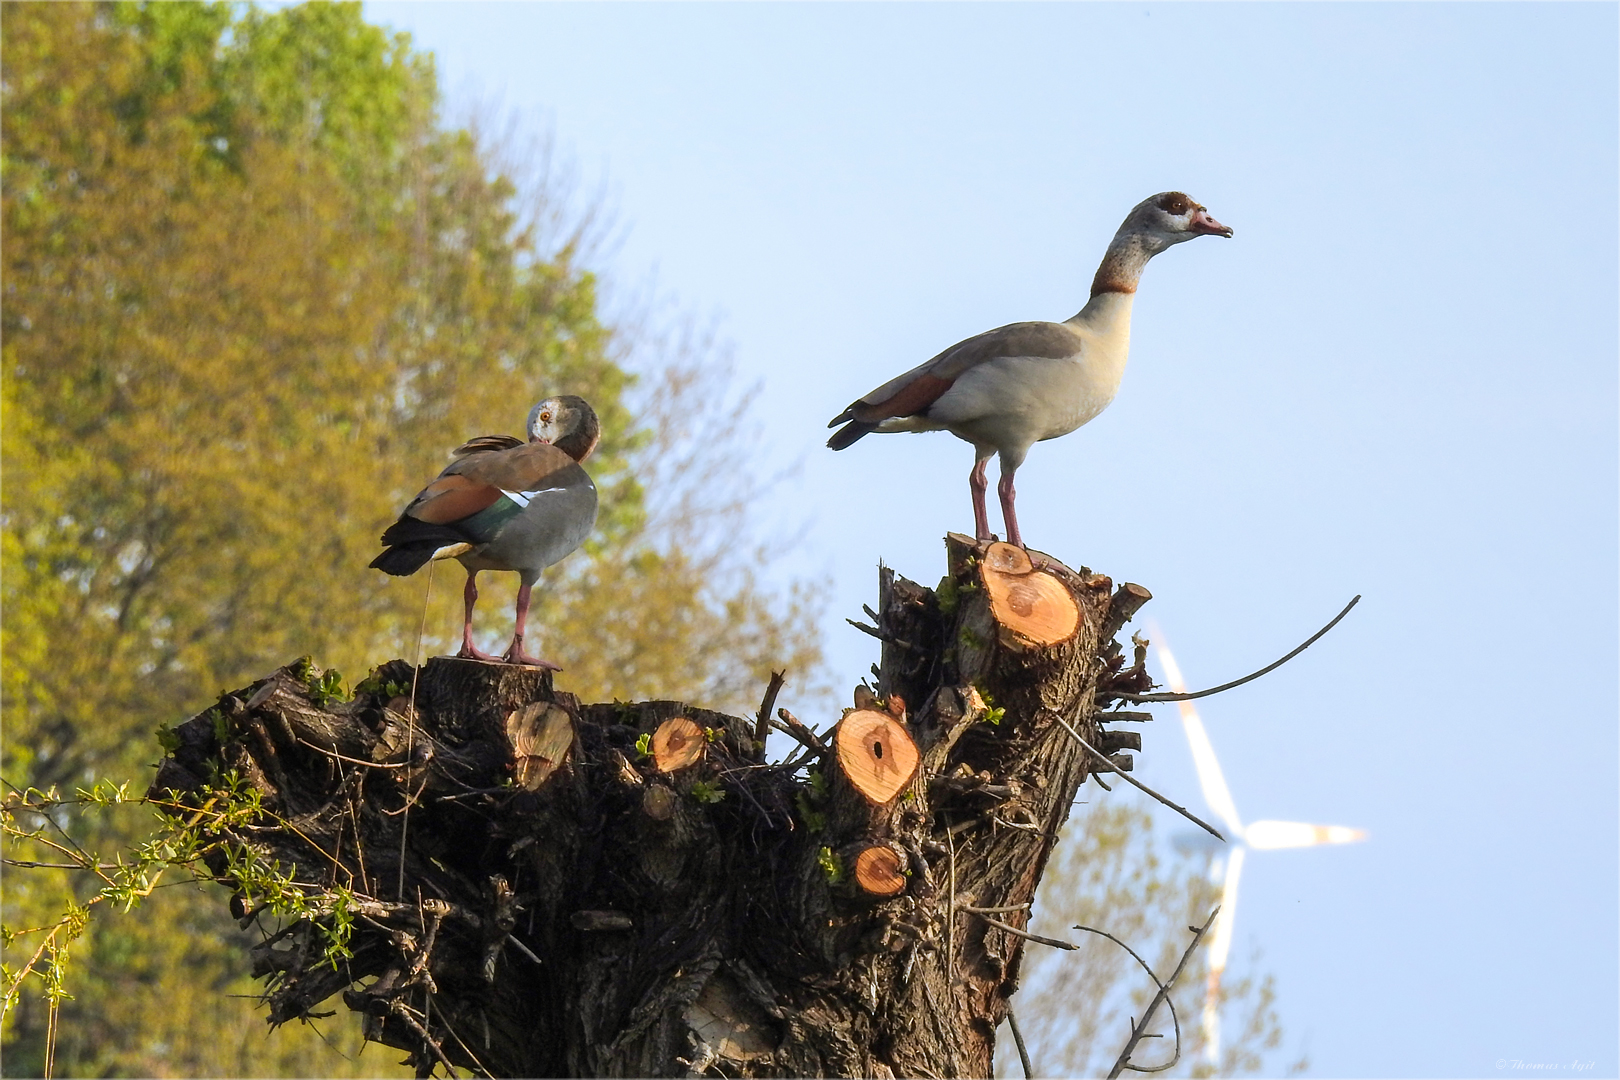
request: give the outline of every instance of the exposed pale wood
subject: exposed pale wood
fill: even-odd
[[[892,843],[873,843],[858,847],[852,860],[852,877],[857,886],[867,894],[880,897],[893,897],[906,890],[908,880],[905,873],[908,863],[905,853]]]
[[[1033,564],[1028,553],[1021,547],[1003,542],[992,542],[983,555],[983,567],[1000,573],[1011,575],[1024,575],[1033,571]]]
[[[870,709],[857,709],[850,712],[840,721],[834,737],[839,762],[845,776],[871,803],[881,806],[890,803],[902,792],[915,776],[920,756],[915,742],[903,726],[886,713]]]
[[[1038,646],[1055,645],[1072,639],[1079,626],[1080,610],[1072,592],[1054,576],[1034,570],[1028,553],[1013,545],[999,542],[990,544],[980,564],[981,578],[989,598],[992,614],[999,625],[1021,639]]]
[[[526,790],[537,790],[566,759],[574,741],[574,728],[572,718],[566,710],[554,703],[536,702],[521,707],[508,714],[506,730],[513,749],[514,765],[514,783]]]
[[[654,733],[651,742],[655,766],[660,772],[671,773],[694,764],[703,757],[707,743],[707,738],[702,728],[687,717],[677,717],[662,722]]]
[[[750,1061],[770,1055],[780,1042],[769,1015],[723,972],[716,972],[693,1003],[685,1011],[684,1018],[697,1036],[718,1058],[736,1061]]]

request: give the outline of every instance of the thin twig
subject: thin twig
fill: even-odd
[[[1109,697],[1133,703],[1154,703],[1187,701],[1214,695],[1239,686],[1258,678],[1274,670],[1298,655],[1332,629],[1361,599],[1359,593],[1327,624],[1299,646],[1278,660],[1257,671],[1238,679],[1212,688],[1195,692],[1179,693],[1137,694],[1109,692]]]
[[[408,708],[407,750],[406,763],[414,761],[414,722],[417,710],[415,705],[421,665],[421,646],[430,605],[435,561],[430,561],[424,596],[424,604],[415,649],[412,684]],[[396,891],[396,900],[402,900],[406,865],[406,846],[410,806],[416,800],[412,799],[406,803],[402,817],[398,876]],[[423,791],[427,785],[424,777]]]
[[[363,890],[369,894],[372,889],[366,869],[364,855],[364,841],[361,834],[360,825],[356,804],[360,800],[366,774],[358,773],[355,789],[346,800],[347,807],[356,842],[356,854]]]
[[[945,974],[948,985],[955,985],[954,964],[954,947],[956,915],[955,910],[950,910],[947,916],[947,953]],[[949,879],[948,883],[949,893],[954,905],[954,899],[957,893],[957,880],[954,832],[948,829],[946,835],[949,853]]]
[[[1025,1080],[1033,1080],[1034,1070],[1022,1035],[1015,1018],[1013,1011],[1009,1005],[1006,1015],[1009,1027],[1014,1039],[1024,1074]]]
[[[958,910],[976,914],[1000,914],[1017,912],[1026,910],[1031,905],[1027,902],[1022,904],[991,907],[983,907],[958,904]]]
[[[438,1042],[434,1040],[426,1028],[414,1018],[409,1007],[396,998],[388,1003],[391,1011],[405,1021],[419,1036],[447,1069],[452,1080],[457,1077],[456,1070],[444,1053]]]
[[[999,920],[988,917],[984,912],[991,909],[980,909],[958,904],[957,910],[978,914],[989,925],[1024,939],[1068,951],[1078,951],[1081,947],[1076,944],[1019,930]],[[1161,991],[1167,992],[1167,986],[1159,980],[1144,960],[1132,949],[1121,940],[1106,932],[1083,926],[1077,925],[1073,928],[1103,936],[1123,948],[1138,962]],[[1170,1006],[1176,1033],[1177,1057],[1178,1061],[1180,1041],[1179,1022],[1172,1000]],[[1161,1071],[1157,1069],[1141,1069],[1138,1071]],[[1026,1075],[1030,1074],[1026,1058]]]
[[[774,725],[817,754],[824,756],[829,752],[826,744],[820,737],[786,708],[778,708],[776,715],[781,722]]]
[[[756,716],[753,738],[757,746],[758,759],[764,761],[765,748],[777,697],[785,682],[785,670],[772,672],[759,710]]]
[[[1093,747],[1069,724],[1060,716],[1054,713],[1054,718],[1084,747],[1095,755],[1106,768],[1164,805],[1176,811],[1224,842],[1226,838],[1212,826],[1202,820],[1183,807],[1172,802],[1114,766],[1107,757]]]
[[[1204,925],[1196,930],[1177,967],[1166,983],[1161,984],[1160,989],[1140,1020],[1133,1027],[1131,1036],[1108,1076],[1108,1080],[1116,1080],[1126,1068],[1141,1072],[1154,1072],[1163,1071],[1176,1063],[1180,1053],[1179,1024],[1177,1030],[1176,1058],[1166,1065],[1151,1067],[1133,1066],[1129,1064],[1129,1057],[1143,1037],[1145,1030],[1158,1006],[1168,999],[1170,989],[1176,982],[1205,934],[1219,913],[1220,907],[1218,904],[1211,912]]]
[[[1069,951],[1079,951],[1080,946],[1058,939],[1050,938],[1020,930],[992,917],[980,914],[980,918],[991,926],[1018,937],[1041,944]],[[955,910],[971,910],[961,908]]]
[[[338,760],[365,767],[391,769],[404,768],[409,766],[410,761],[395,763],[385,763],[371,762],[346,756],[299,737],[297,741],[301,744],[316,750]]]
[[[508,934],[505,940],[516,948],[533,962],[537,965],[544,966],[542,960],[520,940],[514,934]]]
[[[480,1072],[486,1077],[494,1075],[484,1066],[466,1043],[459,1035],[441,1010],[440,1015],[440,1021],[445,1028],[456,1041],[474,1064],[474,1070],[475,1075]]]
[[[1160,981],[1145,960],[1123,941],[1108,932],[1077,924],[1073,928],[1103,937],[1118,945],[1133,957],[1159,989],[1168,993],[1168,986]],[[1165,998],[1171,1012],[1175,1039],[1175,1054],[1170,1063],[1161,1066],[1151,1067],[1128,1066],[1136,1071],[1153,1072],[1164,1071],[1179,1061],[1181,1042],[1179,1019],[1173,999]],[[1157,1034],[1143,1037],[1162,1037]]]

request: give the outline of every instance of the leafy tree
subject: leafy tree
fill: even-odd
[[[597,279],[577,263],[582,233],[542,228],[556,208],[527,200],[474,134],[441,123],[431,59],[362,19],[358,5],[313,4],[270,12],[213,4],[62,4],[8,5],[0,48],[4,93],[1,403],[6,486],[0,532],[0,598],[5,602],[3,775],[12,785],[73,786],[105,775],[145,783],[159,725],[303,652],[356,675],[383,658],[441,648],[459,627],[459,576],[441,574],[426,608],[426,575],[400,581],[366,570],[381,527],[466,436],[517,429],[530,402],[556,391],[585,395],[603,418],[604,442],[590,465],[604,499],[599,531],[587,551],[554,570],[531,624],[570,669],[562,684],[591,700],[655,693],[741,708],[774,664],[812,680],[820,657],[805,593],[783,604],[758,584],[759,558],[728,540],[746,507],[734,499],[708,504],[695,482],[726,457],[727,442],[694,443],[725,391],[711,355],[648,352],[640,366],[672,369],[637,387],[622,340],[598,315]],[[155,1075],[338,1073],[352,1067],[295,1030],[267,1041],[251,1011],[237,931],[192,889],[170,889],[139,918],[91,922],[80,941],[58,1040],[58,1071]],[[7,874],[7,927],[40,926],[93,886]],[[49,1017],[31,998],[6,1018],[7,1073],[41,1069]],[[125,815],[64,817],[90,845],[112,852],[139,827]],[[481,605],[483,632],[496,636],[508,598],[496,587]],[[238,1043],[208,1035],[213,1028],[252,1032]]]

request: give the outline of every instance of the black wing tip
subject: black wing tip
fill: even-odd
[[[845,449],[872,431],[876,429],[876,425],[851,420],[848,424],[833,435],[827,442],[827,446],[835,451]]]
[[[847,408],[827,424],[827,428],[834,428],[853,419],[852,408]]]
[[[392,576],[409,576],[431,561],[433,555],[440,545],[436,544],[412,544],[392,546],[382,552],[369,564],[370,568],[378,569]]]

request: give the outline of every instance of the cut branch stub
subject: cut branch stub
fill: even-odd
[[[850,711],[839,723],[835,737],[838,759],[844,773],[854,787],[874,805],[885,805],[893,801],[912,780],[917,770],[919,754],[916,744],[905,728],[886,713],[865,709]]]
[[[857,886],[867,894],[880,897],[893,897],[904,891],[909,882],[904,872],[909,862],[903,851],[888,843],[873,843],[859,849],[852,860],[853,868],[852,876]]]
[[[509,714],[506,723],[506,731],[512,746],[516,785],[530,791],[538,789],[565,760],[572,746],[575,734],[572,718],[566,710],[552,703],[538,702],[520,707]]]
[[[677,802],[676,793],[661,783],[650,783],[644,789],[642,801],[643,812],[655,821],[668,821],[674,814]]]
[[[677,717],[665,721],[658,727],[651,740],[655,765],[659,772],[670,773],[693,764],[703,757],[707,741],[705,731],[690,719],[683,717]]]
[[[999,542],[989,545],[981,563],[981,573],[994,618],[1004,628],[1033,644],[1047,646],[1069,641],[1076,634],[1080,620],[1079,607],[1071,591],[1051,575],[1035,571],[1028,554],[1014,545]]]

